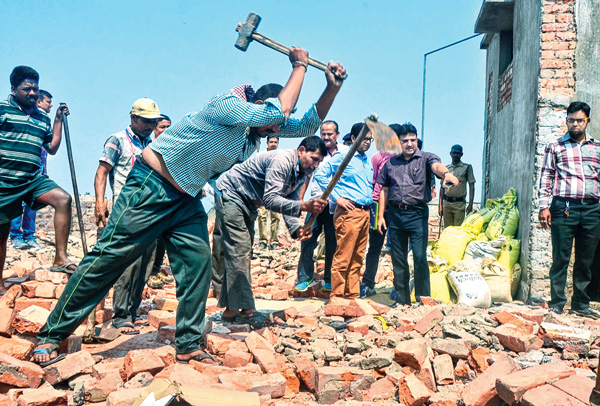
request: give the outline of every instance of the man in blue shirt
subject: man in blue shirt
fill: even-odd
[[[34,361],[46,366],[59,358],[58,344],[73,332],[107,293],[127,267],[139,257],[146,248],[160,237],[164,240],[175,280],[178,300],[175,340],[176,360],[182,363],[211,357],[202,349],[202,331],[211,276],[211,257],[206,214],[201,201],[203,187],[235,164],[246,160],[255,152],[262,138],[274,133],[303,137],[314,133],[329,110],[342,84],[345,70],[339,63],[330,62],[325,74],[327,86],[319,99],[300,120],[291,118],[302,86],[308,61],[308,52],[293,46],[288,57],[293,67],[286,86],[266,85],[265,96],[259,98],[250,86],[237,87],[230,92],[214,96],[200,112],[187,114],[177,123],[170,127],[139,155],[114,206],[103,235],[91,252],[86,255],[67,284],[63,293],[38,336],[39,342],[34,353]]]
[[[331,297],[359,298],[360,290],[360,272],[367,243],[370,218],[370,208],[372,201],[373,183],[373,168],[365,153],[370,147],[373,139],[370,132],[357,148],[351,160],[331,193],[331,199],[335,203],[334,222],[337,243],[337,247],[333,259],[331,273]],[[323,189],[327,187],[329,180],[338,169],[345,157],[343,153],[336,153],[315,175],[315,180]],[[352,142],[354,142],[365,124],[352,126]]]

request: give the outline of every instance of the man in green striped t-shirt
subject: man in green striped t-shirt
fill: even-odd
[[[11,91],[7,101],[0,101],[0,294],[7,291],[1,278],[6,256],[6,247],[12,220],[22,214],[22,201],[35,211],[49,204],[55,209],[55,224],[56,251],[54,263],[50,269],[54,271],[72,272],[77,266],[70,262],[67,256],[66,247],[71,224],[71,196],[41,172],[41,149],[45,148],[48,153],[54,155],[60,146],[62,126],[56,124],[52,130],[50,118],[36,107],[39,90],[38,84],[39,74],[33,69],[27,66],[16,66],[10,75]],[[65,104],[57,109],[55,123],[62,122],[63,114],[69,114]]]

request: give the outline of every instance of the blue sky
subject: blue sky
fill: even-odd
[[[187,112],[200,110],[208,99],[239,84],[248,83],[256,87],[269,82],[285,83],[291,70],[287,57],[253,42],[245,53],[234,48],[236,23],[243,21],[251,10],[263,17],[258,32],[284,44],[305,47],[311,57],[327,62],[333,58],[346,66],[349,76],[327,117],[339,122],[342,135],[349,131],[351,125],[374,112],[386,123],[411,121],[421,131],[421,114],[423,54],[471,35],[481,4],[481,0],[361,1],[173,1],[69,1],[53,2],[4,0],[2,4],[4,25],[0,50],[0,87],[6,96],[10,93],[9,75],[14,65],[31,65],[41,74],[40,87],[54,94],[54,103],[68,102],[71,112],[69,121],[80,193],[93,192],[93,179],[104,142],[111,134],[123,130],[128,123],[131,105],[139,97],[150,97],[157,102],[161,111],[177,121]],[[476,200],[480,196],[485,90],[485,52],[479,49],[480,38],[476,38],[428,57],[425,135],[425,150],[437,153],[448,164],[450,146],[459,142],[465,149],[464,161],[473,164],[477,181]],[[317,100],[325,86],[323,72],[309,68],[297,107],[298,117]],[[49,162],[49,175],[68,191],[72,191],[65,145]],[[295,148],[298,140],[283,140],[283,148]]]

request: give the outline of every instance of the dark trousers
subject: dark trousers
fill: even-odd
[[[222,196],[215,196],[215,210],[221,229],[220,249],[216,244],[213,237],[213,257],[221,255],[218,260],[223,271],[221,278],[221,288],[219,297],[218,306],[230,309],[255,309],[255,303],[251,283],[251,267],[252,247],[254,236],[254,226],[256,218],[256,213],[251,211],[244,203],[230,197],[224,192]]]
[[[333,256],[337,248],[337,244],[333,215],[329,212],[329,208],[326,207],[315,219],[312,226],[312,235],[308,240],[301,242],[301,253],[298,266],[298,283],[311,281],[314,273],[314,262],[313,257],[314,251],[318,243],[318,237],[323,229],[325,237],[325,258],[324,281],[331,284],[331,269]]]
[[[407,259],[409,248],[409,239],[413,250],[415,295],[418,302],[421,296],[430,296],[430,288],[429,269],[426,255],[428,239],[428,217],[429,213],[428,206],[414,206],[407,210],[403,210],[397,207],[390,206],[386,209],[389,221],[388,225],[391,243],[391,252],[394,276],[394,288],[398,293],[397,303],[406,304],[411,304],[409,285],[410,279],[409,265]]]
[[[362,278],[362,283],[372,289],[375,289],[375,278],[378,270],[380,254],[386,237],[386,233],[381,234],[379,231],[369,228],[369,246],[366,259],[365,271]],[[387,225],[388,220],[387,209],[383,215]]]
[[[567,279],[567,272],[572,252],[573,240],[575,240],[575,261],[573,271],[573,294],[571,304],[572,310],[582,310],[588,308],[590,299],[587,290],[592,278],[591,267],[600,236],[600,204],[587,205],[579,203],[569,202],[568,215],[564,212],[567,210],[566,202],[555,198],[550,206],[551,218],[552,253],[553,263],[549,271],[551,282],[551,300],[548,304],[552,307],[563,309],[566,304],[565,288]]]
[[[150,274],[156,276],[160,271],[162,267],[164,260],[164,256],[166,252],[166,248],[164,243],[160,237],[157,241],[156,246],[152,268]]]
[[[83,321],[129,266],[135,261],[161,236],[165,242],[176,282],[176,292],[179,305],[177,309],[175,343],[177,353],[186,354],[201,348],[202,330],[210,279],[210,267],[211,263],[206,214],[200,200],[178,191],[166,180],[138,160],[129,175],[110,216],[104,233],[91,252],[86,255],[68,282],[54,309],[50,314],[45,325],[38,335],[39,343],[59,343],[70,335]]]
[[[587,293],[591,301],[600,301],[600,241],[596,248],[593,261],[591,267],[591,281],[588,287]]]
[[[23,210],[23,215],[12,220],[10,235],[11,241],[17,238],[21,238],[25,240],[34,240],[35,236],[36,224],[35,225],[37,211],[32,210],[28,205],[23,202],[22,204]]]

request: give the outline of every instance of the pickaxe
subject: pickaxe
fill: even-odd
[[[266,46],[284,54],[289,56],[290,48],[270,39],[256,31],[261,19],[260,15],[250,12],[246,21],[246,22],[237,26],[236,30],[239,34],[238,38],[235,44],[235,47],[242,51],[246,51],[251,41],[254,40]],[[327,65],[319,61],[309,57],[308,60],[308,64],[323,71],[327,71]],[[340,77],[344,80],[347,76],[347,73]]]
[[[389,127],[378,120],[377,115],[373,114],[364,120],[366,124],[360,132],[354,141],[342,162],[336,171],[320,198],[320,199],[327,200],[330,194],[336,185],[350,161],[355,154],[358,147],[370,131],[376,146],[379,151],[396,154],[401,153],[401,145],[399,139],[394,131]],[[310,230],[317,215],[311,215],[305,223],[304,230],[305,235]],[[328,210],[327,206],[324,210]]]

